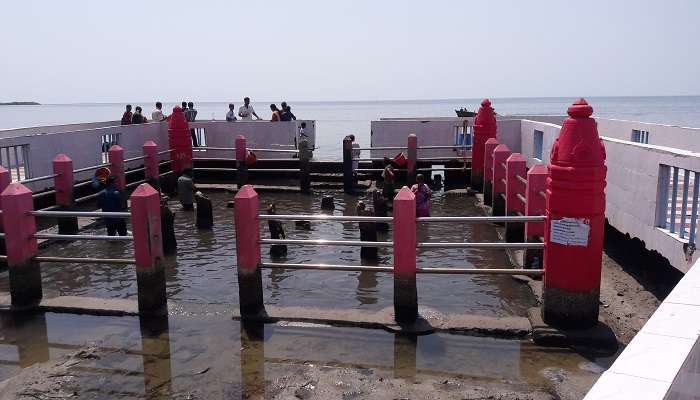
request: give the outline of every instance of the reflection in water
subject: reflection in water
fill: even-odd
[[[376,295],[376,289],[378,281],[376,272],[366,271],[360,271],[357,276],[358,283],[357,286],[356,298],[360,304],[374,304],[377,302]],[[372,264],[363,262],[364,265],[372,265]]]
[[[410,380],[415,379],[416,375],[416,363],[417,337],[412,335],[406,335],[396,334],[394,337],[394,377]]]
[[[240,327],[240,338],[241,342],[240,351],[240,361],[242,398],[249,399],[263,398],[266,384],[265,381],[265,327],[263,323],[257,322],[241,322]]]
[[[144,317],[140,318],[140,330],[142,338],[142,345],[144,380],[146,394],[150,398],[158,397],[169,398],[172,390],[171,385],[172,374],[171,369],[170,336],[169,330],[168,317]]]

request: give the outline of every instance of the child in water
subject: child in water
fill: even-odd
[[[411,189],[415,196],[416,204],[416,217],[426,217],[430,216],[429,205],[429,200],[432,196],[432,192],[429,187],[425,183],[425,177],[421,174],[416,175],[416,184],[413,185]]]

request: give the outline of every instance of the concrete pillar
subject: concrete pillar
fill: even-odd
[[[506,215],[513,216],[524,215],[525,207],[525,203],[517,196],[519,195],[525,198],[526,190],[526,184],[517,177],[520,177],[526,180],[526,159],[519,153],[513,153],[506,159],[506,201],[505,203]],[[524,242],[524,223],[520,222],[506,222],[505,236],[506,242]]]
[[[310,163],[311,156],[311,152],[309,148],[308,140],[303,139],[298,142],[298,153],[299,159],[300,189],[302,193],[311,193]]]
[[[154,183],[152,185],[156,190],[160,190],[160,182],[159,165],[157,145],[154,141],[147,140],[142,147],[142,150],[144,158],[144,162],[143,162],[146,181]]]
[[[564,120],[559,136],[553,145],[546,187],[546,193],[543,294],[542,315],[545,323],[573,328],[582,328],[596,325],[598,321],[605,210],[605,197],[604,190],[606,183],[605,147],[598,135],[596,121],[591,117],[593,110],[584,99],[579,99],[568,108],[568,118]]]
[[[10,185],[11,181],[11,176],[10,171],[0,165],[0,193],[6,189]],[[6,250],[4,237],[0,237],[0,255],[6,256]],[[4,224],[1,212],[0,215],[0,233],[4,233]],[[7,267],[7,261],[0,261],[0,269]]]
[[[161,261],[163,256],[160,203],[159,193],[152,187],[145,183],[138,186],[131,196],[131,216],[136,264],[139,313],[146,315],[167,315],[167,298],[164,268]]]
[[[510,149],[504,144],[500,144],[493,150],[493,162],[492,166],[493,176],[492,203],[492,216],[505,216],[505,200],[506,186],[505,181],[506,173],[506,169],[503,165],[511,154]]]
[[[242,319],[253,318],[265,315],[263,300],[263,292],[261,272],[259,265],[261,261],[260,236],[258,216],[259,212],[259,204],[258,195],[251,185],[245,185],[239,190],[234,199],[235,204],[234,211],[236,238],[237,265],[240,311]]]
[[[125,177],[124,154],[124,150],[121,146],[117,145],[112,145],[108,151],[108,161],[111,165],[110,166],[110,171],[112,176],[113,174],[116,178],[115,184],[118,189],[124,191],[126,182]]]
[[[395,320],[400,323],[414,323],[418,315],[416,277],[416,213],[415,196],[408,187],[404,186],[394,198],[393,203],[394,241],[393,249],[394,265],[394,304]]]
[[[472,159],[471,186],[473,190],[479,191],[483,190],[486,193],[483,186],[485,170],[485,153],[486,155],[485,143],[491,138],[495,139],[497,134],[497,127],[495,115],[489,99],[484,99],[474,119],[472,150]]]
[[[241,190],[242,187],[248,183],[249,178],[248,167],[246,163],[247,150],[246,139],[243,135],[238,135],[235,140],[235,151],[237,168],[237,172],[236,176],[238,189]]]
[[[54,178],[54,188],[56,192],[55,198],[55,202],[61,211],[74,210],[74,195],[73,191],[74,187],[73,164],[71,159],[66,154],[59,154],[52,160],[53,172],[56,176]],[[58,217],[58,234],[77,234],[79,230],[77,217]]]
[[[377,241],[377,230],[376,223],[372,222],[360,222],[358,223],[360,234],[360,241],[375,242]],[[372,260],[374,261],[378,259],[378,247],[361,247],[361,260]],[[364,206],[360,207],[358,204],[357,213],[358,216],[374,216],[374,213],[368,210]]]
[[[415,134],[409,134],[407,140],[407,183],[409,187],[416,183],[417,156],[417,138]]]
[[[40,269],[39,263],[34,258],[38,252],[37,241],[33,236],[36,232],[36,218],[28,213],[33,210],[32,191],[18,182],[9,185],[0,195],[0,201],[5,229],[5,240],[9,273],[11,300],[13,307],[20,307],[29,306],[39,302],[43,296]]]
[[[527,174],[527,185],[526,198],[525,215],[531,216],[544,215],[545,211],[545,199],[540,193],[546,191],[546,179],[548,174],[547,167],[542,164],[537,164],[530,168]],[[527,222],[525,225],[525,234],[526,242],[534,242],[539,243],[544,236],[544,222]],[[524,268],[541,268],[543,264],[543,253],[542,249],[528,249],[525,251]]]
[[[352,164],[353,164],[352,159],[352,142],[350,138],[346,136],[343,140],[343,178],[344,192],[347,194],[354,194],[354,180]]]
[[[211,229],[214,223],[213,220],[213,214],[212,203],[210,199],[202,194],[197,192],[194,197],[195,197],[196,207],[196,227],[200,229]]]
[[[492,192],[493,186],[493,151],[499,144],[495,138],[489,138],[485,143],[484,148],[483,171],[483,185],[484,205],[492,206],[493,204]],[[474,165],[473,161],[472,165]]]
[[[172,162],[171,167],[177,177],[183,172],[182,171],[188,168],[192,168],[192,160],[193,156],[192,151],[192,140],[187,120],[181,107],[175,106],[168,122],[169,126],[168,131],[169,147],[171,150],[170,155]]]

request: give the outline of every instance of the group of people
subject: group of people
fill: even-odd
[[[229,111],[226,115],[226,121],[232,122],[237,120],[237,116],[244,121],[252,121],[254,116],[258,120],[263,120],[256,113],[253,107],[250,103],[250,97],[244,97],[244,105],[239,108],[237,115],[235,111],[235,105],[232,103],[229,104]],[[290,121],[298,119],[291,111],[291,107],[284,100],[278,109],[276,104],[270,104],[270,109],[272,113],[270,121],[274,122],[279,121]]]
[[[416,209],[416,217],[426,217],[430,216],[430,203],[429,201],[432,196],[432,191],[426,183],[425,175],[421,174],[416,174],[416,183],[411,186],[411,192],[415,195]],[[394,198],[395,192],[395,186],[396,180],[394,166],[389,158],[384,158],[384,168],[381,175],[383,179],[382,195],[384,199],[390,200]]]

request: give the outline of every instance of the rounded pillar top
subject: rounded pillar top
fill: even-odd
[[[499,152],[499,153],[501,152],[510,153],[511,151],[507,145],[503,144],[498,144],[494,150],[494,153]]]
[[[159,192],[155,190],[152,186],[146,183],[142,183],[137,187],[131,195],[131,198],[146,197],[157,195],[159,195]]]
[[[573,102],[571,106],[568,107],[567,112],[570,117],[575,118],[586,118],[591,116],[593,112],[593,108],[590,106],[584,98],[580,98]]]
[[[572,104],[567,110],[569,117],[564,120],[559,136],[552,147],[550,155],[550,164],[569,167],[585,167],[602,166],[606,157],[604,146],[598,135],[597,126],[594,118],[590,118],[593,112],[592,107],[581,97]]]
[[[117,144],[115,144],[111,146],[110,147],[108,151],[109,152],[119,152],[125,150],[122,147]]]
[[[60,153],[62,154],[58,154],[54,157],[53,162],[72,162],[72,160],[66,154]]]
[[[144,142],[144,145],[142,146],[147,147],[157,147],[157,144],[152,140],[147,140],[148,141]]]

